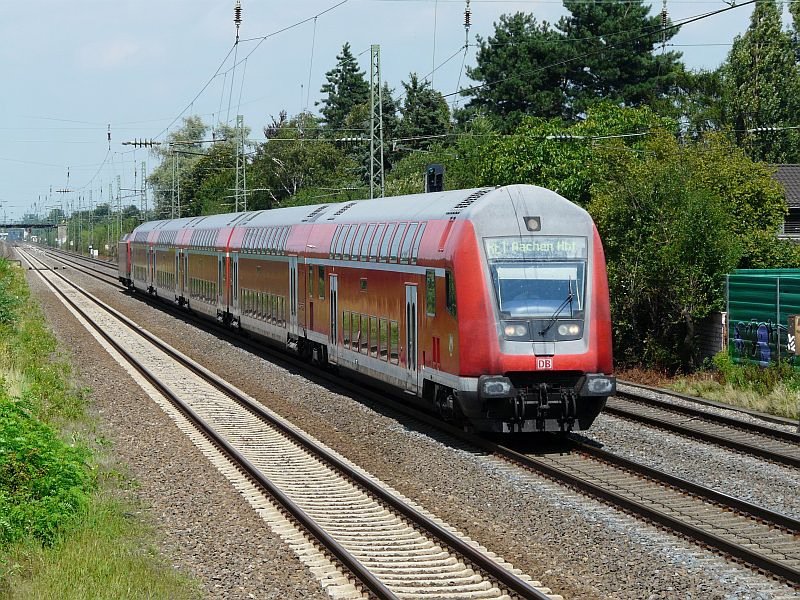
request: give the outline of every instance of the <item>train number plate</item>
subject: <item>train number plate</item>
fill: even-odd
[[[542,370],[553,369],[553,360],[550,358],[536,358],[536,369]]]

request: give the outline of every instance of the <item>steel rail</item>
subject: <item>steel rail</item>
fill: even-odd
[[[571,440],[576,449],[619,468],[633,472],[648,478],[668,485],[676,489],[687,492],[716,504],[750,516],[795,534],[800,534],[800,520],[765,508],[717,491],[711,488],[694,483],[687,480],[627,459],[621,456],[601,449],[581,441]]]
[[[796,569],[754,553],[744,546],[733,543],[656,510],[564,472],[502,445],[459,429],[429,414],[378,393],[356,386],[265,345],[253,344],[216,326],[215,327],[240,343],[258,353],[304,369],[338,386],[358,393],[391,408],[397,412],[433,427],[459,440],[518,465],[525,469],[538,472],[613,506],[617,506],[646,520],[663,526],[717,551],[733,556],[757,568],[787,580],[796,585],[800,584],[800,570]],[[582,451],[595,455],[603,461],[610,457],[622,468],[626,468],[692,494],[785,529],[796,530],[799,524],[794,519],[702,486],[625,459],[575,441],[569,441]],[[211,324],[204,320],[194,319],[198,323]],[[163,305],[163,301],[147,298],[147,302],[158,301]]]
[[[800,444],[800,436],[796,433],[773,428],[755,423],[748,422],[738,419],[672,403],[662,400],[639,395],[634,393],[617,390],[616,395],[631,400],[635,402],[652,406],[665,410],[700,418],[751,433],[755,433],[791,443]]]
[[[140,373],[164,395],[209,440],[271,496],[305,529],[315,538],[377,597],[382,600],[398,600],[397,596],[392,592],[347,550],[322,529],[295,503],[257,469],[239,452],[213,430],[197,413],[145,366],[109,334],[104,331],[88,314],[61,290],[50,283],[51,288],[76,311],[118,352]],[[142,333],[141,329],[111,308],[96,300],[73,283],[62,277],[65,282],[117,318],[122,317],[124,324],[137,333]],[[165,351],[162,343],[157,345]]]
[[[780,453],[745,442],[729,438],[706,431],[686,427],[654,417],[642,414],[619,407],[615,407],[607,403],[603,411],[609,414],[639,422],[685,436],[698,439],[721,446],[733,449],[737,451],[756,456],[778,463],[800,468],[800,458]]]
[[[550,600],[548,596],[491,559],[468,543],[394,496],[328,451],[320,447],[305,434],[276,419],[261,407],[242,395],[239,391],[195,361],[169,346],[114,309],[89,294],[73,283],[62,277],[71,286],[154,345],[244,407],[320,458],[362,488],[468,560],[477,568],[494,578],[510,591],[527,600]],[[109,338],[104,332],[103,338]],[[352,561],[358,561],[352,556]]]
[[[641,389],[660,394],[670,396],[690,402],[745,414],[773,423],[793,427],[797,427],[798,423],[797,419],[792,419],[758,411],[744,407],[736,406],[717,401],[681,393],[676,391],[624,380],[618,379],[618,384]]]
[[[114,279],[119,287],[124,288],[119,282],[117,273],[113,273],[104,272],[91,266],[86,265],[79,262],[80,259],[71,255],[67,256],[60,252],[54,252],[51,250],[44,250],[45,255],[69,265],[72,265],[82,270],[87,274],[99,280],[100,276],[108,278]],[[113,265],[109,265],[109,267],[113,267]]]

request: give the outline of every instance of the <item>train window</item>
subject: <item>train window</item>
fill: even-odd
[[[258,311],[258,315],[259,319],[264,320],[266,319],[266,294],[263,292],[259,292]]]
[[[288,243],[288,239],[292,228],[288,226],[284,228],[283,234],[280,240],[279,248],[278,249],[280,254],[285,254]]]
[[[435,316],[436,312],[436,285],[435,270],[430,269],[426,271],[426,314],[429,316]]]
[[[258,252],[262,254],[266,253],[266,244],[268,240],[269,235],[271,231],[270,227],[261,229],[259,238],[257,244],[256,248]]]
[[[410,261],[410,257],[412,246],[419,224],[417,223],[411,223],[405,235],[400,251],[400,262],[407,265]]]
[[[343,226],[339,225],[336,229],[333,236],[331,243],[330,248],[329,258],[335,258],[335,248],[341,233],[343,229]]]
[[[381,360],[388,361],[388,343],[389,335],[388,320],[382,317],[379,321],[379,356]]]
[[[366,234],[361,245],[360,254],[360,260],[364,261],[368,260],[370,244],[376,228],[376,224],[369,224],[367,228]]]
[[[313,298],[314,296],[313,283],[314,285],[314,269],[313,265],[308,265],[308,294],[309,298]]]
[[[455,317],[457,313],[456,306],[456,296],[453,276],[451,271],[445,271],[446,293],[446,302],[447,310]]]
[[[359,339],[362,334],[361,331],[361,315],[354,313],[351,316],[352,326],[351,349],[357,351],[359,346]]]
[[[278,300],[278,326],[285,326],[285,297],[279,295]]]
[[[407,223],[402,223],[398,225],[398,229],[393,239],[390,247],[389,262],[397,262],[399,254],[400,245],[407,227]]]
[[[275,240],[278,231],[277,228],[268,228],[268,232],[266,236],[263,244],[263,248],[264,252],[268,254],[272,253],[274,246]]]
[[[376,261],[378,257],[378,249],[379,249],[381,240],[386,229],[386,224],[379,224],[376,231],[374,236],[373,236],[369,251],[369,261]]]
[[[344,225],[337,241],[334,253],[334,259],[341,259],[343,255],[343,250],[344,244],[351,226],[349,225]]]
[[[378,321],[377,317],[371,316],[369,318],[369,325],[370,335],[369,339],[370,343],[370,356],[374,357],[378,357],[378,341],[379,337],[378,330]]]
[[[387,262],[388,258],[389,251],[389,247],[392,237],[394,233],[397,228],[397,223],[390,223],[387,228],[386,233],[381,243],[379,255],[379,262]]]
[[[367,230],[367,225],[362,224],[358,227],[356,235],[354,239],[353,247],[351,251],[351,256],[352,260],[358,260],[360,255],[360,249]]]
[[[318,266],[318,288],[319,299],[324,299],[325,295],[325,270],[323,266]]]
[[[351,324],[350,313],[347,311],[343,311],[342,316],[342,320],[343,344],[345,347],[349,347],[350,341]]]
[[[342,260],[349,260],[351,256],[351,251],[353,243],[353,240],[357,232],[357,227],[354,225],[352,225],[347,235],[343,249],[342,256]]]
[[[278,297],[275,295],[271,295],[271,323],[276,324],[278,317]]]
[[[363,354],[368,354],[369,342],[369,317],[366,315],[361,315],[361,330],[360,347],[359,351]]]
[[[411,255],[411,264],[416,264],[421,243],[421,240],[426,226],[423,222],[417,232],[413,245]]]
[[[389,360],[392,364],[399,364],[399,329],[397,321],[390,321],[390,332],[389,345],[390,349]]]

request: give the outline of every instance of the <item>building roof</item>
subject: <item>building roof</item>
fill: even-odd
[[[787,203],[790,208],[800,208],[800,164],[780,164],[774,165],[777,170],[774,177],[785,187]]]

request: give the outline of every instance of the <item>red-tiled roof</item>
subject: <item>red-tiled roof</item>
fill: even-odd
[[[774,177],[785,187],[787,202],[790,208],[800,208],[800,164],[779,164],[775,166],[777,171]]]

